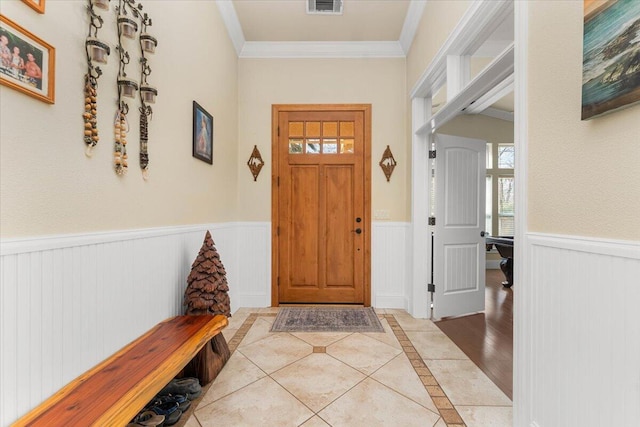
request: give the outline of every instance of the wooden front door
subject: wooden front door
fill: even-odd
[[[281,106],[274,106],[273,117],[274,134],[273,155],[274,162],[273,209],[273,244],[274,289],[272,296],[273,306],[282,303],[346,303],[370,305],[370,249],[369,180],[370,106]]]

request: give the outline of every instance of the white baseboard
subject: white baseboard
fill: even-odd
[[[407,309],[407,304],[406,297],[402,296],[376,295],[375,300],[374,307],[384,309],[384,308],[403,309]]]

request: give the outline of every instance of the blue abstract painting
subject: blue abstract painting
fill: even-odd
[[[584,0],[583,74],[582,87],[582,120],[589,119],[640,102],[640,0]]]

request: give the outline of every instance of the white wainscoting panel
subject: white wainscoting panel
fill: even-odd
[[[237,281],[239,292],[236,298],[238,305],[234,305],[232,299],[232,307],[233,311],[241,307],[269,307],[271,303],[271,222],[253,222],[251,223],[241,223],[241,227],[238,227],[237,240],[237,262],[239,267],[237,271]]]
[[[408,261],[409,257],[409,243],[410,223],[398,222],[380,222],[372,222],[371,278],[372,288],[372,306],[379,308],[393,308],[408,309],[406,289],[410,265]]]
[[[546,427],[563,426],[637,426],[640,416],[640,242],[610,241],[598,239],[530,233],[525,236],[527,258],[522,266],[525,282],[514,289],[523,306],[521,321],[525,329],[515,331],[519,345],[515,347],[520,369],[515,373],[523,387],[523,394],[517,403],[522,425]]]
[[[183,296],[191,266],[202,244],[206,229],[210,230],[227,272],[233,311],[242,306],[268,306],[270,275],[270,223],[229,223],[35,238],[1,241],[0,253],[0,426],[8,425],[76,377],[168,317],[183,313]]]

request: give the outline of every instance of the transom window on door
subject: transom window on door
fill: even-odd
[[[354,154],[355,130],[353,121],[309,121],[301,122],[289,122],[289,154]]]
[[[515,204],[514,193],[515,186],[514,177],[515,152],[513,143],[487,143],[486,168],[487,168],[486,197],[486,230],[490,235],[505,236],[513,236],[515,232],[514,221],[514,206]]]

